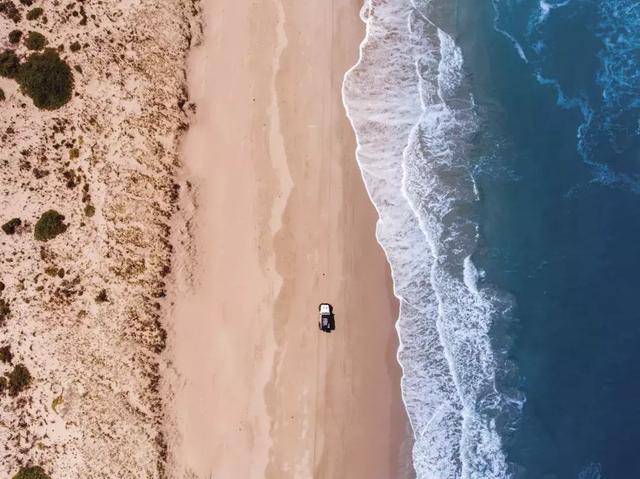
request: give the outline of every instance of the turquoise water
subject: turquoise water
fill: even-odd
[[[401,308],[398,329],[401,342],[399,359],[403,369],[403,395],[415,436],[413,462],[418,478],[626,479],[640,477],[640,377],[636,354],[640,340],[640,313],[637,308],[640,235],[640,3],[629,0],[380,0],[366,3],[363,15],[368,27],[360,61],[345,79],[345,104],[359,140],[358,159],[369,194],[380,214],[377,236],[389,259]]]

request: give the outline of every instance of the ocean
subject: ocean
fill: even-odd
[[[361,14],[368,27],[359,62],[345,75],[344,102],[358,139],[357,159],[369,194],[380,216],[376,233],[391,266],[395,291],[400,301],[398,358],[403,370],[402,393],[414,433],[413,465],[418,478],[615,479],[640,478],[640,363],[637,358],[640,341],[639,285],[640,249],[640,2],[626,0],[367,0]]]

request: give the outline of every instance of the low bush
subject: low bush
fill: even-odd
[[[17,56],[13,50],[6,50],[0,54],[0,76],[8,78],[15,78],[18,72],[19,66],[19,61]]]
[[[50,479],[50,478],[41,467],[37,466],[31,466],[29,467],[25,467],[21,468],[19,472],[15,475],[14,475],[12,479]]]
[[[56,237],[60,234],[65,232],[68,226],[62,221],[66,218],[55,210],[48,210],[47,212],[43,213],[37,222],[34,229],[34,236],[36,240],[45,242]]]
[[[6,97],[4,92],[5,91],[0,88],[0,101],[4,101],[6,98]]]
[[[8,235],[12,235],[15,234],[16,230],[21,224],[22,223],[20,219],[18,218],[13,218],[1,226],[1,228],[4,232],[4,233]]]
[[[76,52],[80,50],[81,48],[81,44],[77,41],[74,42],[70,44],[70,48],[71,52]]]
[[[17,23],[21,20],[21,16],[19,11],[12,1],[8,0],[0,2],[0,13],[2,14],[15,23]]]
[[[9,345],[5,345],[7,346],[0,347],[0,360],[4,363],[9,363],[11,362],[13,358],[13,354],[12,353]]]
[[[87,217],[93,217],[95,214],[95,207],[91,204],[87,204],[84,209],[84,212]]]
[[[10,43],[15,44],[19,43],[19,42],[22,37],[22,31],[20,30],[12,30],[9,34],[8,36]]]
[[[30,386],[32,381],[32,377],[30,373],[26,367],[21,364],[17,364],[14,368],[8,375],[9,386],[8,388],[10,396],[16,396],[25,390]]]
[[[27,12],[26,17],[29,20],[35,20],[39,18],[43,13],[43,9],[39,7],[35,7]]]
[[[24,42],[28,49],[33,50],[39,50],[43,49],[47,42],[47,41],[44,35],[38,32],[30,31],[25,38]]]
[[[62,395],[58,395],[60,396],[55,397],[52,403],[51,407],[53,411],[57,413],[57,407],[63,404],[64,404],[64,399]]]
[[[0,298],[0,327],[3,326],[11,311],[9,304],[6,300]]]
[[[67,63],[60,59],[57,52],[52,49],[47,49],[42,53],[32,53],[24,63],[19,66],[16,78],[24,93],[31,97],[36,107],[43,109],[52,110],[59,108],[70,100],[73,86],[73,76]]]
[[[108,297],[107,293],[105,289],[102,289],[98,294],[95,299],[95,302],[98,303],[103,303],[108,301]]]

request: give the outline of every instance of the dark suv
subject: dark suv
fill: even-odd
[[[335,330],[335,322],[332,305],[327,303],[323,303],[319,305],[319,310],[320,316],[318,325],[320,330],[329,333],[333,330]]]

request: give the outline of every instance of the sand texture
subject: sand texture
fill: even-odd
[[[205,25],[204,43],[190,55],[189,94],[199,110],[184,142],[185,175],[193,185],[192,196],[183,195],[182,222],[175,239],[183,246],[193,237],[193,249],[180,247],[176,261],[175,311],[169,333],[167,394],[174,409],[169,455],[173,477],[230,479],[241,478],[289,478],[378,479],[410,477],[405,469],[410,436],[399,388],[400,372],[395,357],[397,304],[392,292],[387,264],[375,237],[376,213],[367,196],[355,158],[355,139],[340,98],[344,72],[356,62],[365,27],[358,16],[362,3],[357,0],[309,1],[290,0],[255,2],[232,0],[203,2]],[[317,304],[330,301],[336,310],[337,330],[329,335],[317,331]],[[197,259],[193,269],[189,254]]]
[[[33,377],[30,387],[16,395],[0,393],[0,478],[10,478],[25,464],[41,465],[53,479],[93,478],[164,478],[166,442],[163,432],[164,410],[159,384],[165,333],[162,323],[171,259],[170,222],[181,185],[176,183],[178,142],[186,128],[190,109],[185,92],[185,55],[198,31],[196,5],[188,1],[160,2],[143,0],[37,2],[30,7],[13,3],[22,18],[16,22],[0,14],[0,43],[24,58],[28,53],[24,44],[11,45],[6,36],[11,29],[43,32],[48,42],[74,69],[75,90],[70,102],[58,110],[40,111],[12,80],[0,77],[0,85],[7,98],[0,103],[1,223],[19,217],[22,223],[11,236],[0,231],[0,278],[4,287],[0,297],[9,310],[0,324],[0,347],[9,346],[13,359],[0,364],[0,374],[9,373],[18,363],[26,366]],[[33,228],[40,215],[51,208],[64,215],[68,230],[47,242],[36,241]],[[37,20],[26,20],[27,10],[41,6],[45,13]],[[73,53],[69,46],[77,41],[81,48]]]

